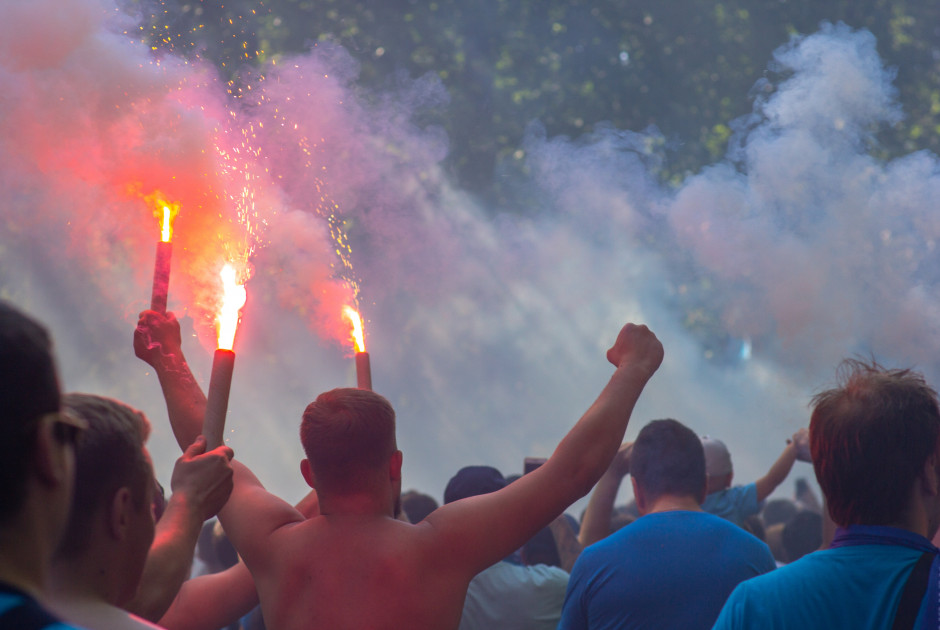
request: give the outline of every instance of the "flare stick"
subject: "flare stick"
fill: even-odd
[[[357,387],[363,389],[372,390],[372,382],[371,375],[370,358],[368,352],[356,352],[355,359],[357,378]]]
[[[168,294],[168,289],[172,251],[172,243],[165,241],[157,241],[156,257],[154,269],[152,291],[151,310],[157,311],[161,313],[166,313]]]
[[[203,427],[203,433],[207,442],[207,451],[223,445],[224,427],[232,379],[235,358],[235,354],[232,350],[217,349],[214,354]]]

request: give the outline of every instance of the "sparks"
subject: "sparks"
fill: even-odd
[[[227,263],[221,271],[220,275],[223,283],[224,291],[223,301],[218,316],[218,349],[232,350],[234,343],[234,338],[239,320],[240,311],[246,302],[247,294],[244,284],[238,284],[235,267]]]

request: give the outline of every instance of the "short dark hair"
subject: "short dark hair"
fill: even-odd
[[[0,300],[0,489],[0,522],[5,522],[18,512],[26,498],[26,482],[31,458],[35,450],[31,446],[37,434],[38,425],[35,421],[43,415],[60,411],[60,390],[52,350],[51,338],[44,327],[5,301]]]
[[[321,394],[305,409],[300,429],[300,439],[319,486],[340,492],[346,492],[361,488],[364,479],[387,465],[390,456],[396,449],[394,409],[385,398],[369,390],[354,388],[337,388]]]
[[[838,387],[817,394],[812,401],[813,410],[810,423],[810,444],[815,472],[834,523],[843,526],[856,524],[883,525],[896,521],[906,508],[910,490],[930,456],[936,452],[940,433],[940,413],[936,391],[928,385],[922,375],[909,369],[887,369],[872,361],[847,359],[838,366]]]
[[[674,419],[653,420],[641,430],[634,443],[630,458],[630,473],[649,497],[654,500],[664,495],[693,496],[700,504],[704,498],[706,480],[704,451],[700,438],[690,429]]]
[[[75,480],[73,506],[68,526],[58,549],[58,557],[71,557],[81,552],[87,545],[93,522],[100,509],[110,504],[115,492],[122,487],[130,488],[135,508],[149,510],[150,506],[146,499],[148,490],[153,484],[152,468],[144,449],[150,425],[141,413],[116,400],[94,395],[70,393],[63,397],[63,411],[85,420],[89,425],[76,447]]]

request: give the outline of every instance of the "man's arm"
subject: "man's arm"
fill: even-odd
[[[170,422],[178,442],[182,447],[201,435],[206,403],[206,398],[191,372],[183,356],[179,323],[172,314],[163,315],[154,311],[143,311],[134,334],[135,354],[155,369],[165,396]],[[282,526],[303,521],[304,517],[297,509],[266,491],[251,471],[237,460],[233,460],[234,488],[225,507],[218,513],[228,536],[249,567],[254,568],[256,562],[263,563],[268,556],[267,536]]]
[[[806,461],[802,455],[804,443],[808,442],[808,429],[802,428],[794,434],[793,438],[789,441],[781,454],[765,475],[755,482],[758,502],[763,501],[787,478],[797,458]]]
[[[169,630],[205,630],[209,628],[224,628],[235,623],[258,605],[259,601],[254,581],[244,562],[240,560],[237,564],[223,571],[190,579],[183,584],[169,608],[157,624]],[[308,519],[319,514],[318,496],[311,490],[295,507]]]
[[[658,368],[663,358],[663,349],[658,339],[646,327],[627,324],[606,356],[617,368],[598,398],[564,438],[544,465],[497,492],[468,498],[442,506],[424,520],[428,532],[435,540],[430,549],[431,557],[443,567],[471,576],[509,554],[555,518],[574,501],[588,493],[608,466],[620,444],[634,406],[648,380]]]
[[[204,521],[216,514],[228,498],[232,488],[231,449],[223,446],[206,453],[204,439],[200,437],[189,446],[183,456],[177,460],[171,480],[172,493],[162,517],[156,526],[155,537],[148,554],[136,597],[124,606],[126,610],[151,621],[156,621],[166,612],[184,581],[188,578],[197,539]]]
[[[624,443],[620,448],[608,467],[596,485],[590,499],[583,518],[578,538],[582,547],[586,547],[604,538],[610,534],[613,508],[622,480],[629,472],[630,455],[632,451],[632,443]]]

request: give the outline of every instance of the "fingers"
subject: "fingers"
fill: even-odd
[[[187,459],[192,459],[205,452],[206,446],[206,438],[202,435],[198,435],[192,443],[187,448],[184,452],[184,457]]]

